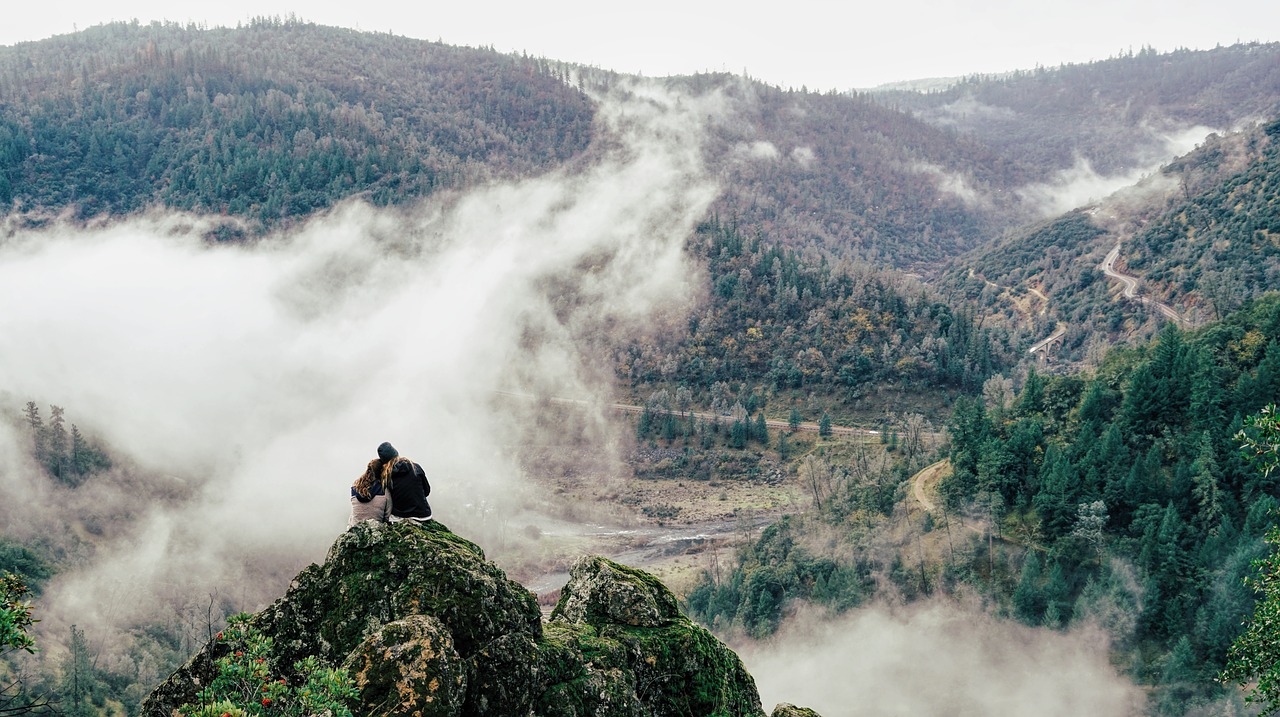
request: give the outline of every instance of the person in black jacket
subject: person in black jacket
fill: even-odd
[[[388,442],[384,442],[377,449],[379,458],[386,467],[383,482],[389,492],[391,508],[389,521],[394,522],[402,520],[426,521],[432,519],[432,512],[426,497],[430,494],[430,486],[422,467],[414,461],[399,455],[397,450]]]

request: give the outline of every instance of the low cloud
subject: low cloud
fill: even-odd
[[[1195,126],[1166,132],[1148,129],[1152,136],[1152,146],[1139,161],[1140,166],[1122,173],[1103,175],[1097,172],[1086,158],[1077,155],[1073,167],[1061,171],[1047,182],[1029,185],[1017,190],[1018,196],[1035,207],[1040,214],[1047,217],[1054,216],[1103,200],[1121,190],[1136,186],[1145,179],[1156,175],[1162,165],[1174,158],[1190,152],[1216,130],[1202,126]]]
[[[202,238],[215,219],[164,213],[91,227],[62,222],[36,230],[12,230],[0,243],[0,394],[13,411],[29,400],[63,406],[84,433],[101,437],[130,463],[73,490],[52,482],[23,456],[25,439],[6,424],[0,427],[0,513],[8,536],[70,541],[88,516],[98,523],[97,548],[88,564],[69,565],[49,585],[38,606],[46,634],[64,634],[67,623],[114,635],[164,612],[166,599],[221,590],[249,610],[278,595],[297,568],[319,558],[346,523],[348,487],[383,439],[424,465],[433,482],[432,502],[439,519],[473,538],[522,509],[527,487],[514,442],[529,427],[532,407],[494,397],[498,390],[604,399],[612,370],[606,345],[688,309],[697,275],[683,250],[718,190],[703,168],[701,121],[718,110],[718,97],[676,98],[654,84],[636,84],[603,99],[598,115],[606,148],[589,167],[481,188],[401,212],[350,203],[287,232],[244,244],[211,244]]]
[[[980,208],[989,207],[990,201],[971,186],[968,178],[962,174],[949,171],[942,166],[930,163],[921,162],[912,166],[912,170],[917,173],[926,175],[935,179],[939,191],[954,196],[969,206]]]
[[[732,151],[732,158],[741,160],[772,161],[780,157],[780,152],[773,143],[766,141],[755,141],[750,143],[741,143],[735,146]]]
[[[1019,114],[1010,108],[985,104],[972,95],[967,94],[954,101],[926,113],[928,120],[936,124],[950,126],[967,123],[975,120],[986,121],[1009,122],[1019,119]]]
[[[812,167],[816,161],[816,156],[812,148],[805,146],[794,148],[790,154],[791,159],[803,168],[808,169]]]
[[[807,613],[788,622],[773,640],[740,648],[744,661],[756,680],[766,711],[783,701],[810,707],[826,717],[921,715],[1004,717],[1080,717],[1124,717],[1141,712],[1142,691],[1118,674],[1109,662],[1105,636],[1095,628],[1059,632],[998,620],[977,611],[948,602],[936,601],[897,608],[882,606],[860,609],[831,620]]]

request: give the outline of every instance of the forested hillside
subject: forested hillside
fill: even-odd
[[[1158,220],[1135,234],[1126,255],[1129,267],[1148,281],[1161,296],[1190,305],[1202,305],[1209,316],[1223,316],[1264,291],[1280,287],[1280,119],[1250,136],[1246,150],[1250,163],[1201,193],[1180,202]],[[1171,165],[1170,172],[1194,172],[1203,164],[1214,170],[1230,161],[1225,152],[1211,148],[1188,156]]]
[[[581,89],[603,91],[634,78],[558,62],[274,19],[261,19],[242,29],[202,29],[171,24],[112,24],[0,51],[0,202],[27,211],[74,209],[78,217],[127,213],[158,205],[248,218],[256,231],[358,195],[378,204],[411,203],[441,188],[459,188],[502,176],[542,173],[584,153],[591,141],[594,106]],[[974,141],[959,138],[862,98],[788,91],[726,74],[668,79],[672,90],[723,94],[728,111],[709,128],[707,161],[728,179],[719,210],[784,242],[901,265],[936,261],[975,245],[988,227],[1008,225],[1010,204],[973,202],[977,193],[994,196],[1027,173]]]
[[[1045,336],[1059,324],[1067,329],[1059,356],[1080,360],[1101,345],[1152,331],[1163,318],[1143,303],[1118,297],[1118,282],[1105,277],[1100,265],[1111,248],[1121,245],[1118,265],[1142,280],[1140,293],[1169,303],[1194,321],[1216,320],[1280,284],[1280,130],[1280,121],[1272,121],[1231,136],[1213,137],[1197,150],[1170,163],[1141,186],[1098,204],[1023,230],[957,260],[942,282],[944,294],[972,302],[1008,326],[1031,326],[1035,335]],[[1033,289],[1048,299],[1031,298]]]
[[[861,405],[863,417],[880,409],[860,400],[885,383],[916,394],[936,390],[977,390],[990,375],[1015,363],[1021,332],[986,328],[962,306],[951,305],[919,282],[881,272],[861,263],[834,262],[815,248],[795,249],[761,237],[747,238],[742,230],[714,219],[701,227],[689,246],[707,265],[711,293],[702,309],[689,318],[687,334],[658,338],[624,347],[617,360],[619,377],[643,394],[660,385],[685,386],[701,406],[715,404],[710,392],[714,384],[759,386],[768,394],[818,394],[844,419],[849,408]]]
[[[154,205],[241,216],[263,225],[306,214],[357,193],[377,204],[404,203],[443,188],[457,188],[494,176],[543,171],[582,151],[589,142],[593,109],[587,98],[542,62],[478,50],[296,22],[264,19],[244,28],[207,30],[170,24],[111,24],[38,42],[0,48],[0,203],[28,210],[73,208],[78,216],[129,213]]]
[[[1195,125],[1230,131],[1242,121],[1275,116],[1280,107],[1280,43],[1250,43],[1204,51],[1181,50],[1162,54],[1148,48],[1101,62],[1020,71],[997,77],[972,76],[941,92],[924,93],[895,91],[869,94],[880,102],[911,112],[925,121],[972,135],[1011,156],[1019,157],[1045,177],[1054,171],[1072,167],[1080,157],[1101,173],[1111,174],[1149,165],[1169,135]]]
[[[786,90],[727,76],[712,76],[674,79],[674,84],[700,93],[718,87],[735,100],[731,121],[713,126],[709,161],[728,178],[717,210],[747,231],[758,231],[789,247],[812,247],[879,266],[927,268],[977,245],[1001,229],[1021,223],[1030,215],[1010,190],[1035,174],[1018,159],[1009,159],[976,140],[934,127],[862,97]]]
[[[1278,509],[1276,475],[1266,476],[1238,453],[1235,435],[1266,403],[1280,401],[1280,294],[1269,294],[1219,323],[1188,333],[1168,325],[1153,343],[1112,352],[1095,374],[1042,377],[1032,372],[1015,395],[998,376],[987,384],[982,399],[959,399],[951,423],[950,474],[939,486],[946,513],[927,513],[918,529],[938,531],[945,522],[952,547],[934,564],[914,566],[915,544],[885,558],[868,526],[885,525],[898,499],[912,502],[903,473],[852,471],[814,513],[771,527],[726,576],[709,575],[689,599],[694,612],[709,621],[757,634],[768,634],[795,599],[804,599],[844,609],[873,594],[871,574],[886,574],[908,594],[976,588],[1000,611],[1031,624],[1058,628],[1094,620],[1110,630],[1117,660],[1136,680],[1156,687],[1156,708],[1173,715],[1221,694],[1214,680],[1255,599],[1242,582],[1252,560],[1266,553],[1262,537]],[[978,534],[960,527],[971,521],[982,528]]]
[[[441,188],[458,188],[500,176],[543,172],[583,154],[592,140],[593,101],[583,93],[630,81],[626,76],[557,62],[275,19],[261,19],[244,28],[205,29],[168,24],[113,24],[0,50],[0,202],[27,211],[74,209],[78,217],[134,212],[155,205],[245,217],[254,232],[356,195],[378,204],[412,202]],[[718,213],[790,247],[809,246],[879,265],[928,269],[1031,218],[1034,209],[1016,190],[1070,164],[1076,151],[1104,170],[1150,140],[1136,138],[1162,122],[1226,126],[1276,106],[1275,48],[1264,46],[1132,58],[1019,75],[999,81],[973,80],[942,95],[902,96],[820,94],[779,88],[727,74],[668,79],[669,87],[697,94],[722,93],[728,112],[711,124],[706,159],[725,180]],[[999,113],[959,113],[967,122],[937,119],[965,101],[1006,108]],[[887,101],[920,114],[918,120],[881,104]],[[1110,106],[1137,92],[1121,116]]]

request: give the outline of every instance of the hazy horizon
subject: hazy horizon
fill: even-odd
[[[844,7],[816,0],[790,4],[787,13],[753,13],[724,2],[695,4],[662,1],[640,12],[624,7],[601,9],[577,0],[562,0],[554,5],[414,6],[382,2],[352,5],[326,0],[301,8],[279,0],[174,6],[155,0],[132,0],[112,3],[28,4],[13,9],[0,31],[0,46],[43,39],[110,21],[159,20],[233,27],[256,16],[296,16],[307,21],[467,46],[481,46],[653,77],[716,71],[739,73],[786,87],[841,91],[903,81],[990,74],[1101,60],[1150,46],[1162,52],[1277,39],[1262,35],[1265,28],[1280,27],[1280,5],[1253,0],[1234,0],[1213,4],[1191,1],[1157,3],[1152,0],[1037,4],[964,2],[937,7],[921,0],[873,7]]]

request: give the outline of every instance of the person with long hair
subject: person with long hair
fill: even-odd
[[[351,513],[348,524],[348,528],[366,520],[388,521],[391,509],[389,490],[390,483],[391,461],[382,459],[381,453],[379,457],[371,460],[364,471],[356,480],[351,488]]]

